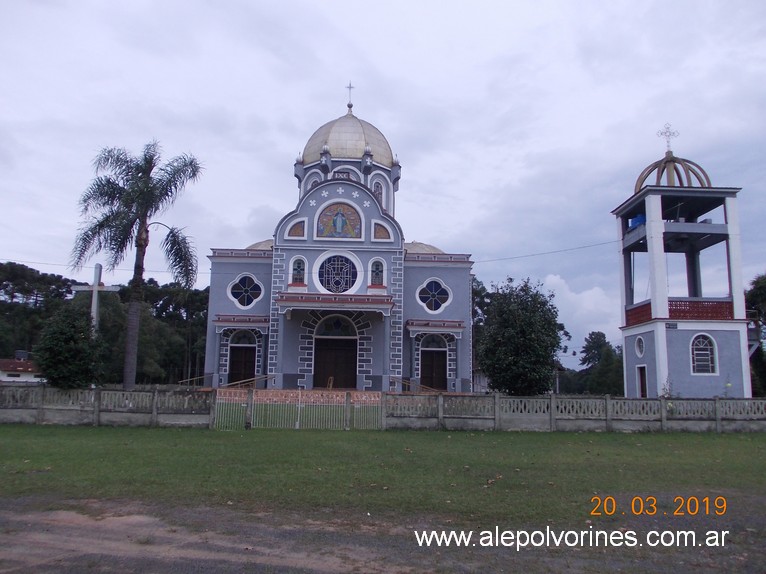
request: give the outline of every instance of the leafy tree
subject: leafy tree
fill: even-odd
[[[586,381],[582,371],[576,371],[572,369],[567,369],[558,372],[558,392],[561,394],[582,394],[586,392]]]
[[[19,303],[32,307],[40,307],[53,302],[66,299],[72,296],[72,287],[76,282],[58,275],[43,273],[37,270],[15,262],[0,263],[0,301],[12,303]]]
[[[766,355],[762,346],[756,349],[750,359],[751,371],[751,381],[752,393],[754,397],[762,397],[766,396]]]
[[[491,296],[482,281],[481,281],[474,276],[472,279],[472,312],[473,324],[477,326],[483,325],[486,314],[486,310],[490,302]]]
[[[31,351],[38,341],[43,326],[65,300],[72,296],[72,287],[76,282],[58,275],[42,273],[37,270],[15,262],[0,263],[0,357],[11,357],[16,350]]]
[[[150,311],[152,321],[159,321],[171,327],[173,338],[180,337],[184,344],[171,354],[168,346],[161,346],[168,353],[157,359],[167,376],[163,382],[174,383],[180,380],[194,379],[203,375],[209,290],[185,289],[176,282],[160,286],[154,279],[150,278],[145,282],[145,299]],[[124,300],[128,300],[129,290],[125,288],[119,293]]]
[[[746,292],[745,296],[747,309],[755,313],[755,326],[760,329],[761,344],[750,357],[752,390],[753,396],[766,396],[766,353],[764,353],[763,341],[766,336],[766,274],[762,274],[755,277],[752,281],[750,287]]]
[[[129,284],[130,294],[128,306],[123,377],[124,388],[130,389],[135,386],[138,359],[140,314],[144,295],[144,260],[149,241],[149,228],[153,225],[161,225],[168,229],[161,245],[174,279],[185,288],[191,288],[196,280],[197,262],[195,250],[181,229],[168,227],[151,219],[167,210],[180,195],[186,184],[197,179],[202,169],[195,158],[189,155],[177,156],[161,166],[160,144],[152,142],[145,146],[141,157],[132,156],[123,148],[104,148],[95,159],[94,164],[97,176],[80,198],[81,214],[88,218],[81,227],[72,254],[72,265],[78,269],[95,253],[106,251],[109,255],[107,267],[112,270],[121,262],[131,248],[135,248],[134,272]]]
[[[766,274],[762,274],[755,277],[751,282],[750,289],[747,290],[745,295],[747,308],[757,312],[762,324],[766,318]]]
[[[41,334],[40,341],[35,350],[35,362],[40,368],[50,385],[59,388],[83,388],[98,382],[100,373],[100,359],[102,355],[102,347],[92,331],[91,319],[88,311],[74,305],[65,305],[47,323]]]
[[[589,333],[585,340],[585,343],[581,351],[580,365],[591,367],[596,365],[601,359],[605,349],[612,348],[611,344],[607,341],[606,336],[603,332],[597,331]]]
[[[490,379],[489,388],[513,395],[536,395],[550,391],[555,366],[556,354],[561,346],[561,334],[563,327],[557,320],[558,312],[553,303],[553,293],[542,294],[540,284],[532,284],[528,278],[518,285],[509,277],[505,283],[494,287],[486,312],[482,336],[478,342],[477,357],[480,366]]]
[[[578,378],[583,387],[583,392],[594,394],[601,394],[622,395],[624,391],[621,348],[616,348],[611,345],[603,332],[595,331],[588,334],[581,352],[580,364],[587,367],[579,372]]]
[[[622,396],[624,392],[623,371],[622,356],[608,343],[603,347],[598,363],[591,367],[585,375],[586,387],[588,393],[595,394],[608,394],[618,396]]]

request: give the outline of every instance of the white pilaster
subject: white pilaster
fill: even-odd
[[[667,334],[666,327],[664,322],[656,322],[654,325],[655,333],[656,355],[656,374],[657,372],[656,388],[657,396],[661,395],[664,389],[665,384],[669,382],[672,383],[669,379],[668,352]]]
[[[733,307],[734,319],[744,320],[746,317],[744,295],[744,289],[742,277],[742,256],[740,239],[740,228],[738,211],[735,197],[727,197],[724,204],[726,221],[728,230],[727,253],[730,293],[733,303]]]
[[[646,223],[648,256],[649,254],[652,318],[669,318],[667,282],[667,273],[665,257],[663,236],[664,232],[664,221],[662,215],[661,195],[648,195],[645,200],[647,221]]]
[[[622,217],[617,217],[617,230],[619,241],[619,245],[618,249],[620,265],[620,285],[621,305],[620,309],[621,315],[621,326],[626,326],[626,320],[627,291],[628,287],[626,273],[626,265],[625,256],[623,252],[623,226]],[[636,271],[631,270],[631,274]]]

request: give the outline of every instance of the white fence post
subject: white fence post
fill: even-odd
[[[612,417],[611,398],[609,394],[604,396],[605,404],[605,425],[606,431],[612,431]]]
[[[211,393],[210,401],[209,420],[208,428],[211,430],[215,430],[216,418],[216,410],[218,389],[214,388]]]
[[[351,430],[351,394],[348,390],[345,393],[344,418],[344,426],[345,430]]]
[[[380,422],[381,430],[386,430],[386,402],[387,392],[381,392],[380,401],[380,412],[381,420]]]
[[[557,408],[556,403],[556,396],[553,392],[549,396],[550,400],[549,405],[550,427],[550,431],[556,431],[557,427],[556,426],[556,412]]]
[[[722,427],[720,407],[720,398],[715,396],[715,424],[717,434],[722,432]]]

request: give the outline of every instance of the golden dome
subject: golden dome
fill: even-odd
[[[303,163],[307,165],[319,161],[322,151],[328,151],[334,159],[361,159],[367,150],[373,154],[373,161],[390,168],[394,165],[394,158],[389,143],[380,131],[373,125],[354,116],[352,112],[352,104],[348,103],[348,113],[325,124],[315,131],[306,144],[302,156]]]

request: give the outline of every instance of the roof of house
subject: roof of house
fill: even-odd
[[[39,373],[40,369],[36,366],[34,362],[28,360],[6,359],[0,359],[0,372],[13,373]]]

